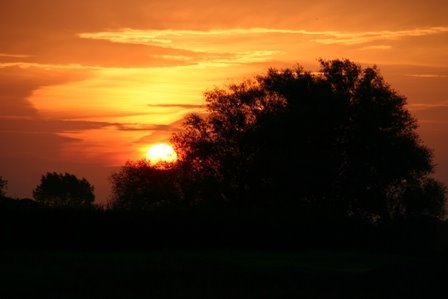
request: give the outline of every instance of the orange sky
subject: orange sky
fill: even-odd
[[[448,40],[448,4],[442,0],[412,1],[231,1],[59,0],[15,0],[0,4],[0,140],[0,174],[9,181],[8,195],[29,198],[42,173],[49,171],[70,172],[86,178],[96,186],[98,200],[104,202],[108,193],[107,178],[115,167],[123,165],[126,160],[143,158],[149,144],[166,140],[178,128],[184,114],[201,109],[203,91],[243,79],[265,71],[269,67],[284,67],[299,63],[311,70],[317,69],[317,59],[347,58],[365,64],[377,64],[388,82],[398,91],[408,97],[409,107],[419,120],[421,134],[426,144],[435,150],[438,178],[448,183]]]

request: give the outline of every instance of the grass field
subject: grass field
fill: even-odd
[[[214,250],[159,250],[150,251],[2,251],[0,261],[0,298],[439,298],[446,298],[443,293],[448,272],[446,259],[442,256],[402,256],[387,254],[338,251],[308,251],[290,252],[286,251]]]

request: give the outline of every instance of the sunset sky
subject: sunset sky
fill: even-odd
[[[246,79],[266,71],[268,67],[280,68],[300,64],[309,70],[317,70],[317,59],[347,58],[365,65],[376,64],[392,87],[408,98],[409,108],[419,121],[419,131],[426,145],[434,149],[437,178],[448,184],[448,5],[446,0],[408,1],[403,0],[373,1],[346,0],[320,1],[271,1],[113,0],[15,0],[0,2],[0,175],[9,181],[8,195],[14,197],[30,197],[42,174],[48,171],[68,172],[87,179],[95,186],[98,201],[105,202],[109,191],[108,178],[113,170],[130,160],[143,159],[150,144],[166,141],[179,127],[185,114],[200,110],[205,90]]]

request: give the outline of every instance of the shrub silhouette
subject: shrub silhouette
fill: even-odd
[[[44,175],[41,178],[40,184],[33,191],[34,200],[44,205],[54,207],[64,207],[79,208],[92,207],[95,197],[93,192],[94,188],[85,178],[79,179],[74,175],[66,173],[65,174],[52,172],[54,173],[49,172]]]
[[[191,114],[185,118],[183,129],[171,138],[179,155],[179,167],[182,171],[181,184],[185,195],[196,201],[222,201],[253,206],[260,205],[291,207],[291,205],[322,212],[360,218],[373,222],[426,215],[442,217],[445,198],[445,186],[430,177],[433,167],[431,151],[423,144],[416,132],[417,123],[406,108],[406,98],[395,91],[386,83],[376,67],[364,68],[348,60],[321,61],[321,68],[318,74],[307,72],[300,67],[282,70],[270,69],[266,74],[247,81],[224,88],[217,88],[205,93],[207,115]]]
[[[1,175],[0,178],[0,198],[5,197],[6,195],[7,183],[8,183],[6,179],[4,179]]]
[[[113,173],[110,179],[112,184],[112,197],[109,202],[110,208],[120,210],[147,211],[162,207],[170,206],[179,202],[181,194],[176,185],[177,179],[176,169],[173,167],[154,167],[145,161],[137,161],[135,162],[129,161],[118,171]]]

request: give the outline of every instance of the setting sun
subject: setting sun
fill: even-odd
[[[146,154],[146,158],[150,163],[154,165],[163,162],[171,163],[176,161],[177,159],[177,155],[175,151],[171,145],[164,143],[160,143],[150,146]]]

